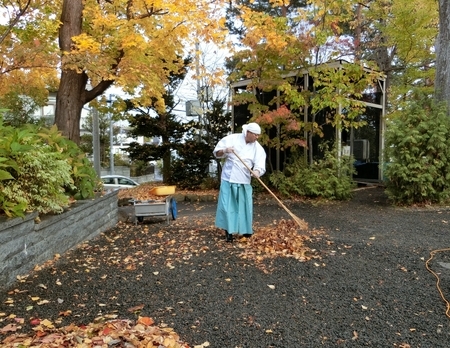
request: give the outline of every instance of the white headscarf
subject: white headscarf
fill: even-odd
[[[255,134],[261,134],[261,130],[260,126],[256,123],[251,123],[243,125],[242,129],[243,129],[242,133],[243,133],[245,137],[247,133],[247,131],[249,131]]]

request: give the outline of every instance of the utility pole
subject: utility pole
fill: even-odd
[[[91,109],[92,113],[93,121],[92,127],[93,141],[93,152],[94,168],[99,178],[101,176],[100,155],[100,142],[99,129],[98,110],[93,108]]]
[[[202,125],[202,116],[204,108],[203,107],[203,99],[201,91],[200,76],[200,48],[198,40],[195,45],[196,51],[195,65],[197,78],[196,77],[197,89],[197,99],[199,102],[200,106],[200,110],[198,110],[199,130],[199,137],[198,135],[199,143],[201,140],[203,128]]]
[[[110,174],[113,175],[114,175],[114,160],[113,141],[113,115],[111,111],[109,112],[110,126]],[[112,106],[112,96],[110,93],[108,103],[111,108]]]

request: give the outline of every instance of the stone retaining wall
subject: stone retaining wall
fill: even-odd
[[[9,286],[16,280],[17,276],[27,274],[37,265],[52,259],[55,254],[61,254],[83,242],[90,239],[115,226],[118,221],[118,200],[117,196],[118,190],[91,200],[80,201],[74,204],[66,211],[59,215],[48,215],[41,217],[40,223],[34,223],[38,213],[29,214],[24,218],[17,218],[11,219],[0,217],[0,288]]]

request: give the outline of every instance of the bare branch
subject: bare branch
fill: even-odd
[[[146,7],[146,13],[139,14],[139,15],[132,12],[133,4],[133,0],[129,0],[127,4],[127,17],[129,20],[132,19],[142,19],[157,15],[165,15],[169,13],[167,10],[159,9],[155,9],[154,6]]]
[[[26,12],[29,6],[30,6],[31,0],[27,0],[23,7],[19,9],[16,13],[16,15],[10,22],[5,31],[0,37],[0,44],[4,41],[14,27],[19,21],[21,18]]]

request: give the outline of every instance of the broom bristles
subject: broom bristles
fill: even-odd
[[[257,179],[261,184],[276,200],[280,205],[294,220],[299,226],[301,230],[308,230],[308,224],[302,219],[301,219],[293,214],[282,202],[267,186],[260,178],[259,176],[255,176]],[[253,176],[255,174],[254,173],[251,168],[247,165],[237,153],[233,150],[234,155],[239,159],[250,172]]]
[[[291,216],[293,219],[297,224],[300,228],[302,230],[303,230],[307,231],[309,227],[308,228],[308,223],[304,220],[296,216],[292,213],[291,212]]]

